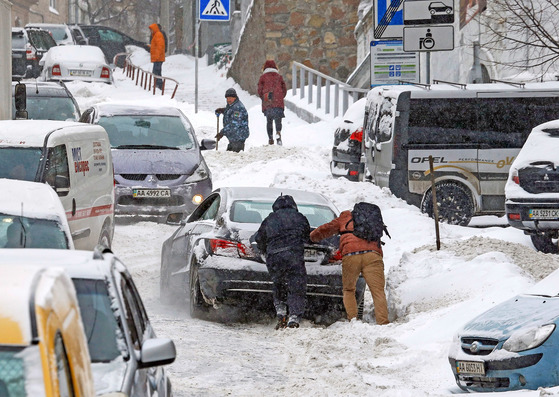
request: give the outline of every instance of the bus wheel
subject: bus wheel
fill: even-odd
[[[455,225],[467,226],[473,216],[474,210],[474,204],[469,190],[461,184],[450,182],[441,182],[436,185],[436,194],[438,209],[439,220],[442,222]],[[421,211],[428,214],[429,216],[434,217],[433,210],[433,204],[432,191],[430,188],[425,194],[421,206]]]
[[[537,251],[544,253],[555,254],[559,253],[557,241],[553,240],[552,236],[546,233],[540,233],[536,234],[531,234],[530,236],[533,244]]]

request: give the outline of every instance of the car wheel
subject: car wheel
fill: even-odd
[[[203,314],[207,312],[207,304],[205,303],[201,292],[198,274],[198,269],[191,265],[191,272],[189,290],[190,288],[189,300],[189,304],[190,314],[192,318],[199,318],[203,317]]]
[[[431,16],[432,14],[433,16],[436,12],[436,10],[432,9],[430,11]]]
[[[473,216],[474,210],[474,206],[472,198],[468,189],[460,184],[452,182],[441,182],[436,185],[436,195],[437,199],[439,220],[449,224],[456,225],[467,226]],[[432,188],[425,193],[421,206],[421,211],[428,214],[429,216],[434,217],[433,210],[433,205]]]
[[[537,234],[533,234],[530,236],[533,244],[537,251],[544,253],[556,254],[559,253],[559,249],[558,246],[557,241],[554,241],[551,235],[544,233],[539,233]]]
[[[449,14],[453,11],[452,10],[451,8],[447,8],[446,11],[447,14]]]

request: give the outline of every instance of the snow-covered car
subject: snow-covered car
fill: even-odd
[[[140,215],[159,216],[170,222],[177,224],[211,193],[212,189],[211,173],[200,151],[215,148],[215,140],[205,139],[199,144],[193,127],[187,117],[176,107],[157,107],[112,103],[97,104],[83,112],[80,122],[102,125],[107,132],[110,141],[115,173],[115,211],[117,215]]]
[[[109,84],[113,84],[113,72],[100,48],[95,46],[83,45],[73,45],[69,46],[60,46],[52,47],[43,57],[40,62],[42,69],[41,75],[38,78],[39,81],[54,81],[58,80],[67,81],[75,81],[100,82]]]
[[[510,168],[507,182],[505,188],[505,203],[507,219],[510,225],[523,231],[530,236],[534,247],[539,251],[546,253],[558,253],[559,223],[559,159],[557,154],[559,150],[559,121],[552,121],[539,125],[533,129]]]
[[[48,31],[38,28],[30,28],[12,27],[12,80],[18,80],[22,78],[30,78],[40,76],[40,67],[39,63],[43,55],[51,48],[57,45],[55,41]]]
[[[345,177],[352,181],[358,181],[363,176],[364,168],[361,162],[364,114],[365,110],[366,98],[362,98],[350,106],[345,113],[341,122],[336,129],[334,133],[334,145],[332,151],[332,159],[330,165],[332,175],[336,177]]]
[[[175,361],[176,353],[174,342],[167,338],[157,338],[134,282],[125,265],[107,249],[91,251],[49,250],[5,250],[0,250],[0,266],[4,265],[22,268],[31,265],[49,268],[62,268],[71,278],[76,292],[90,356],[96,395],[109,395],[172,397],[171,383],[163,366]]]
[[[49,31],[51,35],[56,42],[58,46],[81,44],[76,41],[69,26],[65,24],[47,23],[30,23],[26,25],[26,28],[32,27],[39,28]]]
[[[26,110],[28,115],[27,119],[44,120],[77,121],[81,115],[78,103],[62,81],[57,82],[35,82],[25,84],[26,88]],[[15,92],[15,81],[12,85],[12,119],[16,119]]]
[[[10,192],[0,195],[0,248],[41,248],[70,249],[74,248],[72,237],[64,209],[56,192],[46,183],[24,181],[0,178],[0,192]]]
[[[557,356],[559,352],[559,332],[556,328],[559,324],[559,272],[557,270],[524,293],[514,297],[492,308],[465,324],[455,335],[449,353],[449,361],[458,386],[465,390],[483,392],[506,391],[522,389],[537,389],[541,387],[550,387],[559,385],[559,369],[557,365]]]
[[[287,194],[293,197],[300,211],[309,221],[311,228],[315,228],[334,219],[339,212],[330,200],[318,193],[298,190],[258,187],[224,187],[215,190],[163,244],[161,259],[160,286],[160,297],[163,303],[174,303],[189,301],[190,316],[203,317],[212,307],[219,309],[220,305],[253,305],[271,302],[272,283],[262,255],[250,240],[262,222],[272,211],[272,205],[280,194]],[[333,237],[316,244],[309,243],[305,250],[305,261],[307,272],[307,309],[304,317],[313,319],[334,313],[343,314],[341,267],[338,248],[339,238]],[[362,309],[365,286],[365,281],[361,277],[357,283],[356,298]]]

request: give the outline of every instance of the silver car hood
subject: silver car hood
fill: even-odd
[[[523,329],[529,329],[556,322],[559,315],[559,297],[548,297],[528,295],[519,295],[494,307],[475,318],[466,324],[459,332],[459,336],[472,336],[493,338],[501,340],[508,338],[514,332]]]
[[[201,160],[201,155],[196,147],[190,150],[134,149],[112,149],[112,154],[115,174],[179,174],[190,175],[197,167]]]
[[[92,372],[94,379],[94,384],[96,395],[101,395],[106,393],[122,391],[123,380],[127,367],[127,362],[124,361],[120,355],[118,358],[108,363],[92,363]]]

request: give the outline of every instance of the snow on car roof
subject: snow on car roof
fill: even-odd
[[[0,146],[42,147],[44,145],[46,136],[50,133],[56,133],[57,136],[61,136],[87,132],[94,132],[101,130],[106,133],[101,126],[75,122],[43,120],[5,120],[0,122]]]
[[[82,45],[68,45],[66,46],[58,46],[50,48],[45,56],[47,58],[52,62],[96,62],[105,64],[106,63],[104,54],[100,48],[96,46]]]
[[[14,267],[32,265],[38,265],[49,268],[54,267],[58,267],[63,268],[70,277],[75,278],[102,279],[109,275],[114,256],[110,253],[103,253],[101,258],[97,252],[90,251],[76,250],[46,249],[0,249],[0,265],[5,264],[10,264]]]
[[[95,106],[103,116],[122,115],[167,115],[180,116],[181,114],[180,109],[170,106],[158,106],[136,105],[128,103],[123,103],[108,102],[104,103],[95,105]]]
[[[226,191],[229,197],[233,200],[241,200],[268,201],[273,202],[281,195],[291,195],[297,204],[313,204],[326,205],[335,208],[332,202],[319,193],[300,190],[279,188],[267,187],[224,187],[217,190]]]
[[[514,162],[513,167],[518,168],[525,166],[534,161],[548,161],[559,164],[557,153],[559,149],[559,120],[555,120],[536,126],[529,135],[517,157]],[[553,136],[544,130],[557,130]]]
[[[46,183],[24,181],[0,178],[0,191],[10,193],[5,195],[0,195],[0,213],[10,215],[21,215],[32,218],[53,219],[57,220],[64,224],[66,223],[66,218],[64,210],[59,198],[55,191]]]

